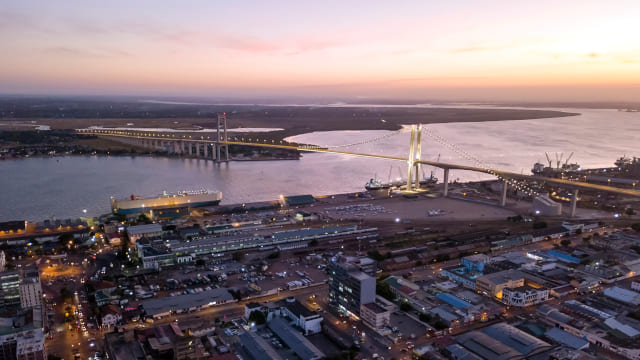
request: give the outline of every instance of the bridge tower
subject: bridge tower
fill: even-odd
[[[419,162],[421,158],[421,144],[422,124],[417,125],[412,125],[411,128],[410,145],[408,161],[407,185],[406,187],[407,191],[412,191],[414,183],[419,188],[420,172],[420,164]],[[415,169],[415,180],[413,172]]]
[[[217,113],[217,140],[215,146],[216,162],[224,161],[229,161],[229,154],[227,140],[227,129],[226,112],[222,113]],[[225,159],[222,161],[221,154],[222,150],[224,150]],[[221,135],[221,126],[223,132]]]

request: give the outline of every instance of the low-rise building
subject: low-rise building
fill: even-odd
[[[315,334],[321,332],[321,323],[323,319],[319,314],[310,310],[294,298],[286,299],[282,303],[281,311],[284,316],[294,321],[292,323],[302,329],[305,335]]]
[[[163,235],[162,225],[158,224],[147,224],[143,225],[130,226],[127,228],[127,232],[131,244],[135,244],[139,239],[143,237],[151,239],[154,238],[159,238]]]
[[[120,310],[117,306],[110,304],[100,307],[102,325],[103,329],[111,329],[115,327],[122,319],[122,315]]]
[[[391,313],[395,309],[395,305],[387,300],[379,296],[376,296],[376,300],[373,302],[361,305],[360,316],[363,322],[370,327],[377,330],[381,329],[389,325]]]
[[[511,288],[507,287],[502,290],[502,298],[501,300],[505,305],[510,306],[525,307],[535,305],[547,301],[549,298],[549,290],[544,288],[535,288],[526,285],[515,288]]]
[[[524,274],[520,271],[506,270],[482,276],[476,279],[476,290],[481,293],[487,296],[499,299],[502,299],[502,290],[505,288],[517,288],[525,285]]]
[[[293,329],[283,318],[276,317],[269,322],[268,321],[268,326],[275,334],[279,338],[302,360],[318,360],[324,357],[326,355],[301,334]]]

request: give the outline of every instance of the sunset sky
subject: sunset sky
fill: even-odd
[[[250,97],[255,96],[303,96],[413,98],[457,100],[631,100],[640,101],[640,0],[587,0],[521,1],[517,0],[401,1],[112,1],[45,1],[7,0],[0,6],[0,94],[87,94]]]

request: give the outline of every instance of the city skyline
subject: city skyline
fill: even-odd
[[[7,94],[51,94],[259,97],[270,96],[319,96],[377,98],[403,98],[547,101],[640,101],[640,49],[634,41],[635,20],[640,4],[630,1],[617,1],[613,5],[595,1],[573,1],[511,2],[496,0],[487,2],[467,1],[457,4],[445,4],[431,1],[394,4],[383,2],[326,2],[314,4],[285,1],[266,3],[237,2],[229,3],[194,1],[178,7],[169,2],[126,2],[92,3],[69,1],[63,4],[34,1],[8,2],[0,12],[0,35],[7,55],[0,60],[0,92]]]

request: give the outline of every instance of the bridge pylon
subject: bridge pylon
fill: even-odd
[[[421,147],[421,143],[422,123],[417,125],[412,125],[411,128],[409,155],[407,162],[408,166],[407,181],[406,191],[412,191],[414,184],[416,188],[419,187],[420,173]],[[415,180],[414,177],[414,169],[415,171]]]
[[[227,128],[226,113],[217,113],[217,140],[215,146],[215,160],[218,162],[225,161],[229,162],[229,153],[227,139]],[[224,161],[221,157],[221,153],[223,149],[225,158]],[[222,128],[222,134],[221,131],[221,126]]]

